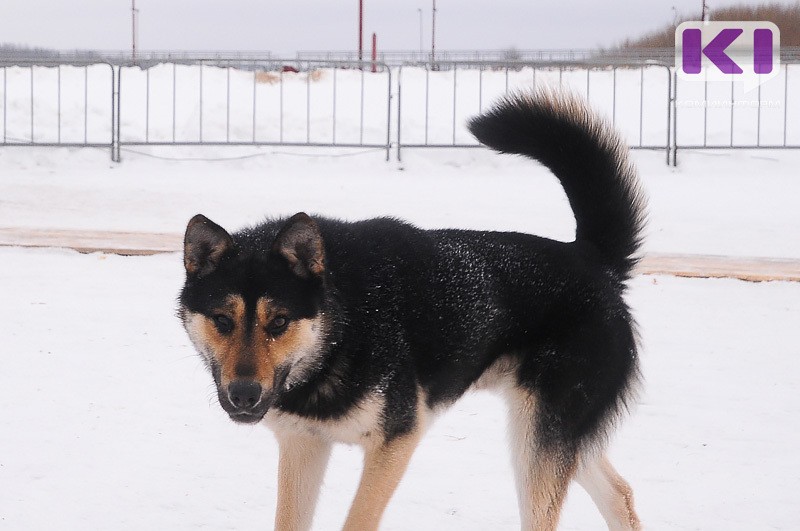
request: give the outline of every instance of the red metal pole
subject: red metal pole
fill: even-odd
[[[371,55],[372,61],[372,71],[373,73],[377,72],[377,67],[376,63],[377,55],[377,38],[376,33],[373,32],[372,37],[372,51]]]
[[[359,10],[358,45],[358,58],[359,62],[363,60],[363,0],[359,0]]]

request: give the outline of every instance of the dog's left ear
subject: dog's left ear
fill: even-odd
[[[203,277],[216,269],[224,255],[233,250],[234,243],[230,235],[220,226],[199,213],[189,221],[184,238],[184,263],[187,274],[199,277]]]
[[[325,256],[322,236],[317,225],[311,217],[302,212],[294,215],[288,220],[277,235],[273,244],[272,251],[285,259],[294,274],[302,278],[321,277],[325,268]]]

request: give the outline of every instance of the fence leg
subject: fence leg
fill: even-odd
[[[388,73],[387,104],[387,124],[386,147],[386,162],[390,161],[391,145],[391,127],[392,105],[392,78],[391,71],[389,68]],[[399,106],[398,108],[398,115],[399,113]],[[399,115],[398,120],[399,122]]]
[[[397,130],[397,136],[396,140],[397,144],[396,156],[398,162],[401,162],[401,150],[402,142],[401,137],[402,115],[402,66],[398,69],[397,80]]]
[[[672,128],[673,132],[673,157],[672,166],[677,167],[677,159],[678,143],[677,136],[678,132],[677,127],[678,123],[677,116],[677,106],[678,96],[677,92],[678,86],[678,81],[677,72],[675,72],[673,77],[674,79],[673,100],[672,104],[673,106],[673,111],[672,115],[673,119],[673,124]]]
[[[121,66],[116,68],[111,65],[112,77],[111,84],[112,94],[111,141],[111,160],[118,163],[121,161],[119,144],[120,140],[120,120],[119,116],[120,108],[119,104],[120,102],[119,92],[121,84],[120,81],[122,70]]]

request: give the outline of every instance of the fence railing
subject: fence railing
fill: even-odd
[[[251,61],[272,61],[290,63],[309,61],[359,62],[359,53],[354,50],[298,51],[293,58],[283,55],[275,56],[269,51],[213,51],[139,50],[135,55],[128,51],[66,51],[14,49],[5,49],[0,52],[0,61],[11,62],[35,62],[48,61],[66,64],[97,62],[108,63],[120,66],[150,66],[161,63],[173,63],[186,64],[202,60]],[[674,66],[675,48],[601,49],[519,49],[513,48],[486,50],[438,50],[432,55],[430,50],[377,50],[377,60],[394,68],[411,63],[462,62],[554,62],[575,61],[590,62],[597,65],[636,65],[654,61]],[[800,62],[800,47],[781,46],[781,60],[787,62]]]
[[[510,92],[547,86],[562,87],[582,95],[620,131],[632,149],[664,150],[667,163],[676,164],[679,150],[724,149],[800,149],[800,61],[783,61],[778,75],[746,94],[739,83],[680,79],[668,63],[599,64],[582,61],[456,61],[416,62],[393,68],[384,63],[363,61],[255,59],[219,56],[143,66],[116,66],[109,63],[63,63],[56,61],[0,62],[1,147],[21,146],[108,147],[113,160],[120,161],[123,148],[137,146],[294,146],[384,149],[388,160],[393,146],[399,159],[406,148],[478,148],[465,126],[468,118],[481,112],[495,99]]]
[[[561,62],[570,61],[593,62],[597,64],[606,64],[623,62],[631,64],[648,60],[671,61],[674,56],[674,49],[661,49],[607,52],[595,50],[559,49],[543,50],[519,50],[514,48],[503,50],[441,50],[432,55],[430,50],[378,51],[377,58],[383,62],[395,66],[424,63],[438,64],[440,69],[447,68],[457,62],[461,64],[531,62]],[[297,53],[298,58],[316,60],[357,60],[357,52],[349,51],[301,51]]]

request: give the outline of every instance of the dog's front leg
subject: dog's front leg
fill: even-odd
[[[277,434],[279,445],[279,471],[277,504],[275,526],[275,531],[305,531],[310,529],[318,496],[326,467],[330,456],[331,443],[313,435],[285,434]]]
[[[365,449],[364,468],[359,486],[353,503],[344,526],[344,531],[373,531],[378,529],[381,517],[390,499],[398,485],[406,469],[410,459],[420,439],[421,430],[417,427],[414,431],[384,443]]]

